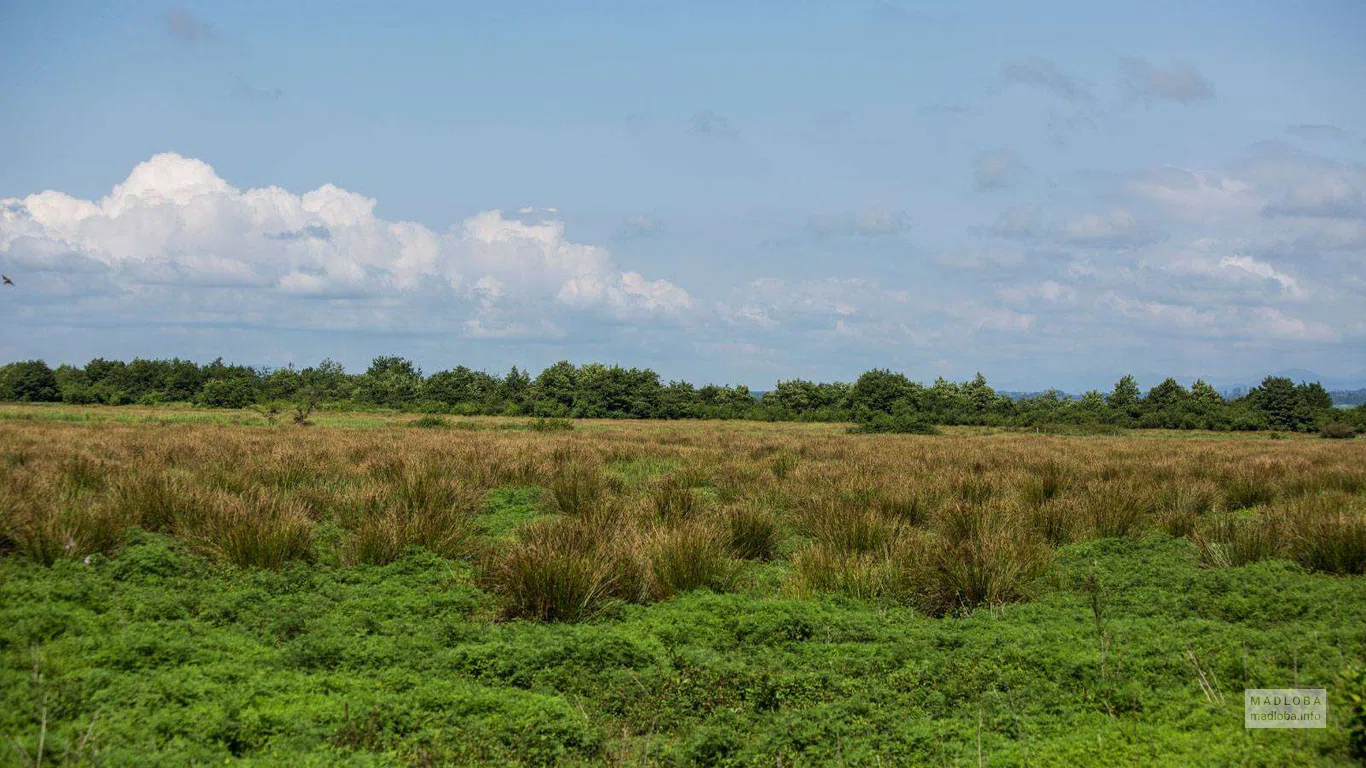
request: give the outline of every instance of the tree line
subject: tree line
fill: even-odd
[[[514,366],[505,376],[459,366],[427,375],[411,361],[397,356],[380,356],[362,373],[352,374],[330,359],[310,368],[262,368],[228,364],[219,359],[205,365],[181,359],[116,361],[96,358],[82,367],[62,365],[54,369],[39,359],[0,365],[0,400],[110,405],[188,403],[203,407],[242,408],[265,404],[298,404],[335,409],[383,408],[425,413],[590,418],[720,419],[855,422],[876,427],[871,431],[914,431],[914,425],[970,425],[1032,427],[1067,425],[1186,429],[1311,431],[1336,422],[1366,430],[1366,407],[1335,409],[1330,394],[1320,385],[1271,376],[1239,398],[1226,398],[1202,380],[1187,388],[1171,377],[1143,393],[1132,375],[1121,378],[1109,392],[1091,391],[1075,398],[1053,390],[1020,399],[995,391],[981,374],[966,383],[940,379],[927,386],[886,368],[866,371],[853,382],[779,381],[771,392],[753,393],[746,386],[695,385],[682,381],[664,382],[654,370],[596,363],[556,362],[535,376]]]

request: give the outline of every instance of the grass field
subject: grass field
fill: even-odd
[[[173,409],[0,407],[0,765],[950,765],[1353,765],[1366,745],[1366,725],[1349,698],[1366,692],[1366,440],[1132,431],[1118,436],[1065,436],[964,428],[933,436],[849,435],[841,424],[575,421],[572,431],[518,419],[448,417],[423,429],[413,415],[320,413],[316,426],[271,425],[262,414]],[[1314,730],[1245,730],[1243,688],[1326,687],[1330,725]]]

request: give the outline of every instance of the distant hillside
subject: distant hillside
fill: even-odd
[[[1334,390],[1329,393],[1335,406],[1353,406],[1366,404],[1366,388],[1351,390]]]

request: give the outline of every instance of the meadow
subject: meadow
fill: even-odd
[[[529,765],[789,766],[1356,765],[1366,753],[1366,440],[1324,440],[1302,435],[1112,430],[1094,435],[952,426],[935,435],[851,434],[844,424],[584,420],[320,413],[313,427],[274,422],[256,411],[10,405],[0,417],[0,765]],[[1326,687],[1330,725],[1314,730],[1245,730],[1243,688]]]

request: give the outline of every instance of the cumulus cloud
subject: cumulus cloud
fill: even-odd
[[[1023,167],[1015,150],[1008,148],[980,153],[973,162],[974,185],[979,191],[1009,186],[1021,172]]]
[[[165,152],[137,166],[125,180],[100,200],[83,200],[53,190],[0,201],[0,252],[29,270],[56,276],[52,286],[77,284],[66,275],[102,271],[110,289],[137,311],[171,320],[210,311],[213,300],[233,304],[238,318],[247,312],[267,324],[294,314],[286,296],[340,300],[325,307],[358,310],[349,316],[388,327],[417,327],[444,321],[482,335],[515,331],[525,336],[557,327],[557,314],[587,311],[622,319],[677,315],[692,308],[693,298],[681,287],[618,267],[604,248],[568,240],[562,220],[519,221],[494,210],[481,212],[442,233],[413,222],[387,220],[375,215],[376,200],[328,184],[300,195],[275,187],[240,190],[231,186],[203,161]],[[231,297],[196,294],[194,287],[231,286],[250,291]],[[422,311],[396,314],[380,308],[393,302],[413,301]],[[167,298],[153,286],[181,287],[181,294]],[[326,328],[329,319],[318,314],[311,322]]]
[[[1090,102],[1096,99],[1088,82],[1064,73],[1053,61],[1039,57],[1031,57],[1003,63],[1000,70],[1000,79],[1007,84],[1018,84],[1039,89],[1069,101]]]
[[[1131,57],[1120,60],[1119,68],[1122,87],[1133,97],[1149,103],[1164,100],[1187,104],[1192,104],[1214,100],[1214,88],[1197,70],[1187,64],[1175,64],[1167,68],[1159,67],[1142,58]]]

